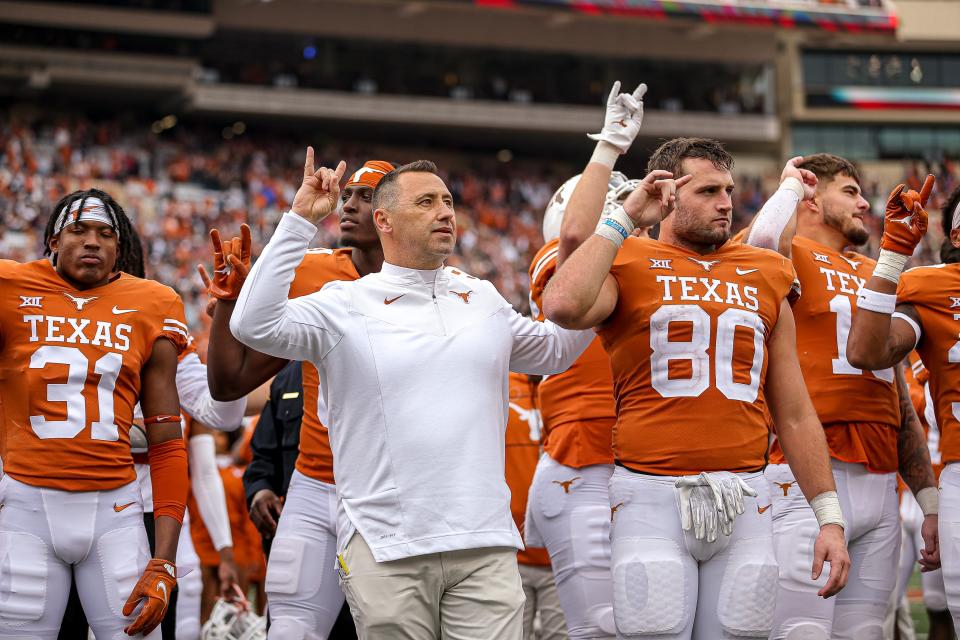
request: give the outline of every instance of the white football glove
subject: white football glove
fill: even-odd
[[[693,527],[695,539],[711,542],[716,540],[718,530],[725,535],[732,535],[734,519],[744,512],[743,495],[756,496],[757,492],[748,485],[738,476],[730,472],[703,472],[697,476],[688,476],[678,479],[675,485],[679,490],[681,521],[682,528],[687,532]]]
[[[638,134],[642,123],[643,115],[643,104],[642,100],[647,90],[646,84],[641,83],[632,94],[620,93],[621,82],[617,81],[613,86],[608,98],[604,125],[601,132],[587,136],[596,141],[604,141],[614,146],[623,154],[627,152]]]

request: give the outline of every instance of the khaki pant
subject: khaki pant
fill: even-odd
[[[417,640],[522,640],[524,595],[516,560],[516,548],[491,548],[446,552],[377,563],[363,538],[356,533],[343,551],[342,586],[353,615],[360,640],[400,639]]]
[[[526,600],[523,619],[523,640],[566,640],[568,636],[563,611],[561,607],[552,571],[549,566],[538,566],[518,564]],[[537,614],[539,614],[539,630],[535,633],[534,624]]]

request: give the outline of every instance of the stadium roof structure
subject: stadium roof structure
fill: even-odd
[[[821,0],[472,0],[476,5],[503,8],[522,5],[537,5],[568,9],[585,14],[617,15],[663,19],[668,18],[683,18],[699,20],[710,23],[726,22],[788,28],[801,27],[817,28],[829,31],[866,32],[896,32],[898,21],[893,8],[886,0],[855,0],[851,3],[843,2],[825,2]]]

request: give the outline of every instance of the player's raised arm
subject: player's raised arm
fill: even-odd
[[[228,241],[222,241],[219,230],[212,228],[210,235],[213,246],[213,278],[208,275],[204,266],[198,264],[198,270],[210,297],[215,303],[207,308],[212,317],[207,356],[207,380],[212,398],[217,401],[241,399],[271,378],[286,364],[286,360],[257,352],[237,340],[230,331],[229,325],[237,299],[250,269],[251,257],[251,235],[249,225],[242,224],[240,237],[235,237]]]
[[[617,284],[609,272],[621,245],[637,227],[650,227],[659,222],[673,211],[677,190],[692,179],[690,175],[674,180],[670,171],[656,170],[646,176],[636,190],[632,192],[623,205],[601,219],[594,232],[560,267],[546,288],[543,302],[544,312],[548,319],[566,328],[585,329],[601,324],[614,311],[619,295]]]
[[[341,161],[335,170],[323,167],[315,171],[313,149],[308,146],[302,183],[295,197],[290,211],[284,214],[274,234],[244,283],[229,324],[231,332],[239,341],[256,350],[276,357],[321,359],[340,337],[330,321],[329,311],[347,311],[335,302],[325,308],[323,302],[331,298],[330,291],[323,291],[290,301],[287,296],[297,267],[302,261],[310,241],[317,232],[316,224],[335,210],[339,197],[339,183],[347,166]]]
[[[766,391],[772,416],[777,427],[777,436],[801,490],[813,509],[820,527],[814,550],[812,578],[816,580],[821,574],[824,562],[830,562],[829,581],[817,594],[827,598],[840,591],[847,582],[850,566],[850,562],[843,531],[845,525],[830,463],[826,438],[805,386],[796,350],[796,332],[792,310],[785,299],[781,304],[780,314],[769,341],[769,363],[766,382]]]
[[[920,192],[909,190],[902,184],[895,188],[887,201],[884,228],[879,259],[872,276],[858,295],[859,312],[854,316],[847,345],[847,359],[854,367],[875,370],[894,366],[904,359],[916,345],[923,333],[919,318],[910,305],[896,305],[896,292],[898,283],[907,261],[926,232],[928,217],[924,207],[935,184],[934,176],[928,175]]]
[[[780,187],[765,203],[749,225],[746,235],[746,244],[776,251],[790,258],[793,239],[797,226],[797,205],[804,200],[810,200],[815,196],[818,182],[817,176],[812,172],[797,166],[805,160],[801,155],[788,160],[781,174]]]
[[[643,97],[647,90],[647,85],[640,83],[632,94],[620,93],[621,84],[618,80],[613,86],[606,107],[604,125],[600,133],[588,135],[598,143],[575,188],[565,209],[559,236],[558,264],[562,264],[594,231],[603,208],[613,168],[618,158],[629,150],[642,125],[643,111]]]
[[[171,593],[176,584],[176,558],[180,529],[185,510],[188,483],[187,458],[182,435],[179,402],[176,389],[177,349],[168,339],[156,339],[151,354],[142,371],[140,400],[149,447],[148,452],[153,492],[156,543],[154,555],[123,608],[123,616],[130,616],[139,602],[144,600],[144,606],[136,619],[124,630],[128,634],[147,633],[157,626],[165,615]]]

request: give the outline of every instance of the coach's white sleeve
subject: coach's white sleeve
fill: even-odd
[[[230,329],[238,341],[262,353],[285,359],[319,361],[337,344],[342,335],[337,326],[337,320],[345,311],[345,294],[333,282],[319,292],[288,301],[289,290],[295,274],[317,229],[313,224],[293,212],[287,212],[281,219],[274,234],[246,278],[230,320]]]
[[[791,177],[784,180],[778,189],[766,202],[756,216],[752,224],[751,230],[746,240],[746,244],[775,251],[779,251],[781,237],[788,223],[795,214],[797,205],[803,198],[803,186],[798,179]]]
[[[190,353],[179,362],[176,375],[176,385],[182,409],[193,418],[211,428],[223,431],[233,431],[241,425],[246,406],[246,397],[226,402],[216,401],[211,397],[207,380],[207,367],[200,360],[196,353]]]
[[[510,363],[510,370],[514,372],[537,375],[553,375],[567,370],[590,344],[596,335],[593,330],[567,330],[550,321],[538,322],[523,316],[511,308],[503,311],[507,315],[513,339]]]
[[[224,487],[216,462],[214,437],[210,434],[200,434],[190,438],[188,444],[188,457],[191,485],[203,522],[207,529],[214,547],[218,551],[233,544]]]

